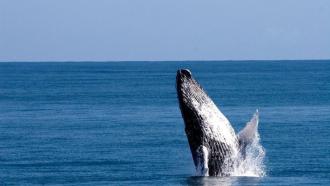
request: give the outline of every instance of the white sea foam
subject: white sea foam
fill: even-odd
[[[257,129],[259,121],[259,117],[258,110],[247,124],[246,128],[254,128],[254,130],[248,132],[253,132],[253,134],[249,136],[249,142],[245,148],[244,151],[246,152],[243,154],[239,153],[235,159],[236,159],[233,170],[231,174],[233,176],[241,176],[262,177],[266,175],[266,174],[264,162],[265,154],[265,150],[261,144],[260,141],[260,137]]]
[[[264,162],[265,152],[264,148],[262,146],[259,141],[259,135],[257,139],[251,144],[246,147],[246,153],[245,157],[239,154],[236,159],[234,166],[234,168],[231,174],[233,176],[245,176],[258,177],[262,177],[266,175]]]

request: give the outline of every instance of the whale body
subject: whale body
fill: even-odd
[[[188,140],[197,175],[202,176],[230,176],[234,168],[237,157],[243,155],[246,147],[250,142],[258,126],[258,122],[253,122],[253,119],[257,121],[258,113],[256,113],[251,121],[246,126],[243,130],[236,135],[234,130],[227,118],[225,117],[199,84],[193,77],[190,71],[186,69],[177,70],[176,82],[177,94],[181,112],[185,125],[185,130]]]

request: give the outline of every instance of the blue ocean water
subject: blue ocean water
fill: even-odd
[[[165,185],[330,185],[330,61],[252,61],[202,62],[130,62],[94,63],[90,62],[78,63],[0,63],[0,185]],[[266,151],[266,176],[261,178],[253,177],[230,177],[226,178],[208,177],[195,177],[195,171],[176,97],[175,82],[176,70],[180,68],[189,68],[195,77],[231,122],[236,131],[240,130],[251,117],[255,110],[259,108],[260,116],[259,132],[262,144]]]

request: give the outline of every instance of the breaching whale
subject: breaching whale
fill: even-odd
[[[247,123],[246,127],[236,135],[234,130],[227,118],[224,116],[211,99],[205,92],[199,84],[192,76],[191,72],[186,69],[177,70],[176,82],[177,94],[179,102],[179,105],[185,125],[185,129],[197,174],[200,176],[230,176],[233,170],[237,160],[237,157],[244,157],[245,149],[255,134],[259,123],[253,120],[258,120],[258,113],[255,114],[251,121]]]

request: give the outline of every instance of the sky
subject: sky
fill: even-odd
[[[93,0],[23,0],[0,0],[0,61],[155,61],[178,60],[262,60],[305,59],[330,59],[330,0],[324,0]]]

